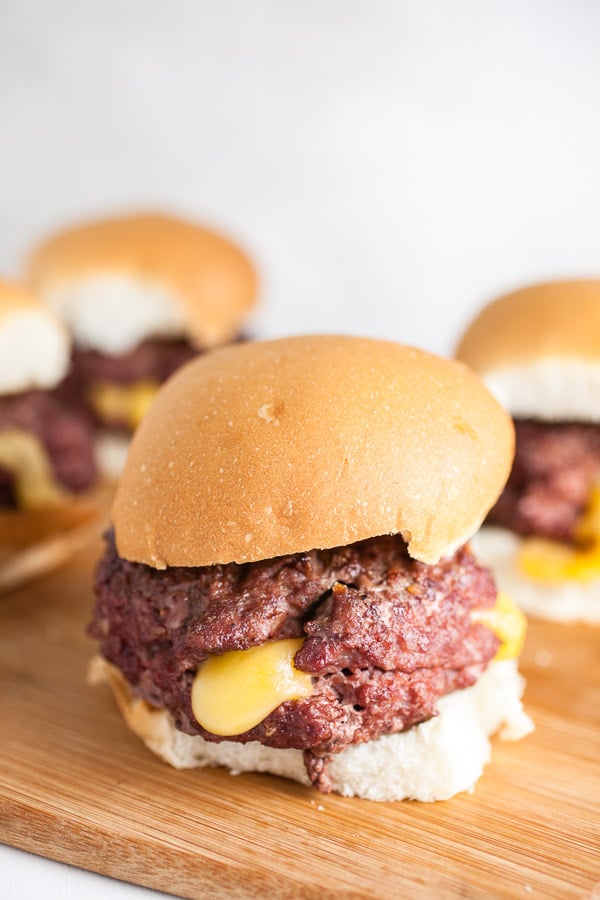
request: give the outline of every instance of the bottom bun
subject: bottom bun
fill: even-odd
[[[105,490],[100,489],[84,498],[73,499],[56,506],[31,511],[9,510],[0,512],[0,593],[12,590],[60,566],[98,534],[105,524],[108,502]]]
[[[460,792],[472,790],[491,754],[490,736],[499,731],[502,738],[516,740],[531,732],[534,726],[523,710],[520,699],[525,683],[518,672],[516,660],[493,662],[474,686],[449,694],[438,703],[439,715],[404,732],[385,736],[367,743],[351,745],[331,758],[327,769],[335,792],[345,796],[380,801],[411,799],[426,801],[445,800]],[[132,694],[130,686],[116,668],[97,655],[91,662],[88,679],[95,684],[106,681],[110,684],[119,707],[130,728],[152,751],[176,768],[226,766],[234,774],[245,772],[267,772],[309,785],[301,750],[270,748],[256,742],[244,744],[227,741],[211,744],[199,736],[191,736],[176,730],[168,712],[154,708]]]
[[[492,569],[499,589],[509,594],[515,602],[530,616],[554,621],[600,623],[600,578],[585,582],[572,580],[555,583],[535,580],[522,573],[517,566],[517,558],[524,539],[505,528],[487,526],[471,539],[471,547],[480,562]]]

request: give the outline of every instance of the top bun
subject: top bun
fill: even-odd
[[[58,234],[34,251],[27,266],[28,280],[44,301],[67,322],[78,345],[113,354],[126,352],[148,337],[185,335],[201,348],[212,347],[238,336],[244,316],[254,304],[257,284],[255,271],[243,252],[220,235],[183,220],[156,214],[143,214],[91,222]]]
[[[68,335],[61,323],[29,293],[19,286],[0,281],[0,395],[12,394],[35,388],[52,388],[65,376],[69,364],[70,346]]]
[[[255,561],[290,553],[333,547],[388,533],[402,533],[414,558],[432,564],[467,540],[478,527],[502,490],[512,462],[514,438],[511,420],[474,375],[463,365],[390,342],[350,337],[308,336],[230,346],[201,357],[181,369],[162,389],[136,433],[114,503],[113,516],[118,552],[124,558],[158,568]]]
[[[468,328],[459,344],[456,356],[475,370],[501,403],[516,417],[555,421],[583,421],[600,422],[600,280],[558,282],[532,286],[502,297],[484,308]]]

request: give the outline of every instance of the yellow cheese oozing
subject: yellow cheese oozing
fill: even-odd
[[[522,573],[533,579],[548,582],[558,582],[569,580],[584,582],[600,578],[600,487],[594,487],[589,504],[577,528],[575,536],[580,546],[573,546],[542,538],[528,538],[524,540],[517,558],[517,563]]]
[[[66,493],[55,480],[46,450],[39,440],[31,433],[19,428],[11,428],[0,432],[0,465],[12,474],[14,481],[14,493],[17,506],[21,509],[34,509],[59,504],[64,500]]]
[[[526,632],[527,621],[523,612],[517,607],[508,594],[499,591],[494,607],[487,609],[477,610],[471,615],[474,620],[484,625],[494,632],[502,642],[494,658],[496,660],[509,659],[518,657],[522,650]]]
[[[211,733],[222,736],[242,734],[261,722],[283,702],[308,697],[312,692],[312,680],[310,675],[295,668],[294,657],[303,643],[302,639],[284,639],[243,650],[226,652],[220,656],[210,656],[200,667],[194,679],[191,696],[192,707],[195,717],[201,726]]]
[[[142,380],[129,384],[119,384],[111,382],[99,382],[92,385],[88,394],[88,399],[94,411],[100,418],[108,423],[120,422],[129,427],[132,431],[135,430],[145,415],[158,390],[158,383],[152,380]]]

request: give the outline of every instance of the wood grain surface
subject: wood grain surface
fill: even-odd
[[[473,793],[438,804],[380,804],[323,795],[272,776],[232,776],[222,770],[173,771],[152,755],[126,729],[106,688],[90,688],[85,681],[86,666],[95,646],[83,634],[92,603],[91,572],[99,547],[95,540],[63,569],[23,590],[0,597],[0,833],[2,841],[41,855],[189,898],[477,897],[600,898],[600,628],[531,623],[522,668],[529,681],[525,703],[537,726],[535,733],[517,744],[496,742],[493,759]]]

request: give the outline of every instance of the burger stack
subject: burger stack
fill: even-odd
[[[161,214],[140,214],[90,221],[52,236],[32,252],[26,271],[27,281],[45,305],[63,320],[73,337],[74,347],[68,376],[60,387],[62,398],[92,424],[96,434],[99,463],[103,471],[111,475],[120,473],[130,437],[142,418],[160,385],[179,367],[199,353],[242,337],[244,323],[255,302],[257,281],[254,269],[246,255],[225,237],[189,221]]]
[[[225,765],[236,771],[272,771],[328,791],[378,800],[443,799],[473,786],[489,756],[492,733],[518,739],[532,728],[519,702],[523,684],[516,667],[524,633],[524,619],[509,598],[498,595],[491,572],[478,562],[467,543],[497,499],[511,467],[514,437],[511,420],[467,367],[394,343],[356,338],[313,336],[237,345],[201,357],[179,371],[160,392],[135,435],[113,509],[112,528],[95,578],[96,606],[90,632],[100,643],[92,677],[109,680],[129,726],[156,752],[175,767]]]

